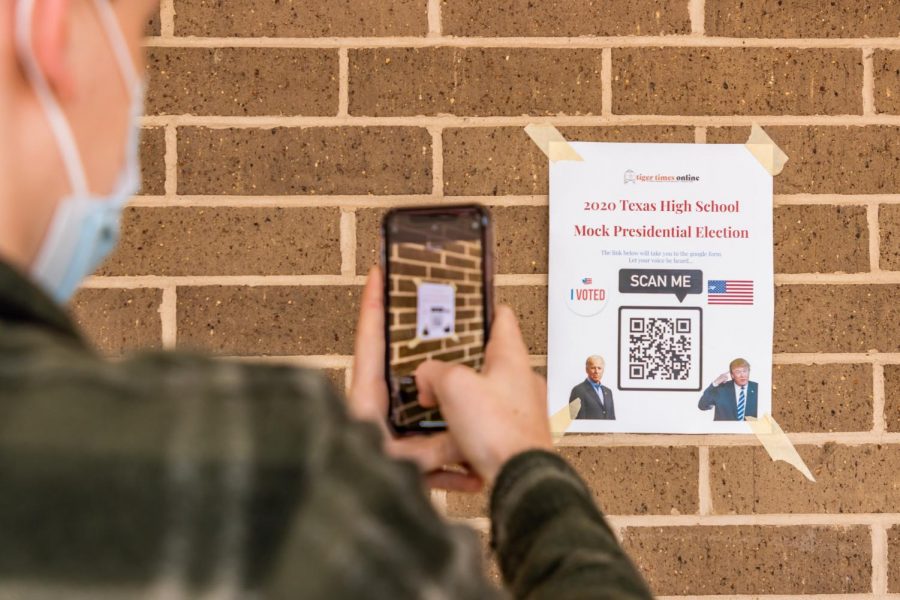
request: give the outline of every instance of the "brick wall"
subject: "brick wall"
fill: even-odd
[[[560,451],[577,465],[658,594],[665,596],[843,595],[857,599],[900,593],[900,50],[900,0],[820,2],[809,0],[307,0],[303,2],[163,0],[160,16],[149,25],[150,83],[143,152],[146,187],[127,212],[123,246],[75,300],[76,312],[104,351],[114,354],[140,346],[196,347],[222,355],[312,364],[342,383],[351,364],[353,325],[364,272],[376,260],[378,221],[386,206],[478,201],[492,206],[496,225],[497,298],[518,310],[536,369],[546,364],[547,162],[521,130],[529,121],[552,121],[571,139],[708,143],[745,141],[752,121],[760,122],[792,159],[775,182],[776,307],[774,412],[819,480],[811,485],[784,463],[773,463],[751,439],[719,436],[567,436]],[[486,531],[483,499],[438,496],[448,513]]]

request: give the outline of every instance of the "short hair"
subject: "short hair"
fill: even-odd
[[[736,368],[741,367],[745,367],[750,370],[750,364],[746,359],[742,358],[736,358],[730,362],[729,367],[729,372],[731,372]]]
[[[599,355],[591,355],[587,357],[585,364],[586,368],[588,368],[592,359],[593,360],[599,361],[605,368],[605,361],[603,357]]]

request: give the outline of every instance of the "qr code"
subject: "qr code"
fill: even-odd
[[[702,309],[693,307],[621,307],[619,311],[619,388],[625,390],[696,391],[701,390],[702,340]]]

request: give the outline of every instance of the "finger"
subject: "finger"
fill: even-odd
[[[498,306],[495,311],[494,321],[491,328],[489,341],[485,353],[485,365],[483,371],[488,372],[501,366],[505,368],[520,369],[528,366],[528,350],[522,337],[518,322],[512,309],[507,306]]]
[[[474,473],[463,473],[456,471],[440,470],[429,473],[425,476],[426,484],[433,489],[439,489],[469,493],[476,493],[482,491],[484,485],[484,481]]]
[[[421,472],[426,473],[439,469],[445,466],[459,463],[464,460],[462,455],[449,433],[438,433],[433,435],[423,436],[412,436],[404,438],[389,440],[386,445],[386,452],[396,459],[413,461],[418,467]]]
[[[353,370],[350,398],[351,409],[358,414],[381,414],[386,413],[387,396],[384,378],[384,358],[385,342],[384,338],[383,285],[381,270],[374,266],[370,271],[362,294],[355,346]]]
[[[415,375],[419,403],[426,407],[437,407],[459,396],[470,398],[477,397],[477,391],[480,386],[479,375],[472,369],[463,365],[442,362],[435,360],[428,360],[420,365],[416,370]]]

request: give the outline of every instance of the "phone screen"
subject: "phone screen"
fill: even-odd
[[[490,308],[490,220],[485,208],[478,206],[394,210],[386,215],[384,223],[385,302],[387,343],[386,352],[387,378],[391,394],[390,421],[399,432],[425,432],[445,429],[446,425],[438,410],[424,408],[419,404],[413,374],[420,364],[429,359],[463,364],[479,370],[483,362]]]

